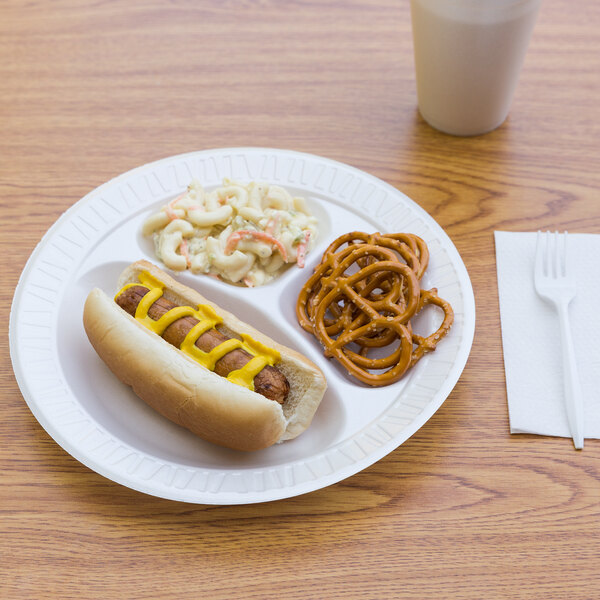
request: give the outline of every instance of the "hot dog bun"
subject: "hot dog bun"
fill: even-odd
[[[165,285],[164,297],[182,306],[210,305],[223,320],[219,329],[233,338],[244,333],[281,353],[281,361],[274,365],[289,379],[290,391],[283,406],[212,372],[144,326],[122,309],[99,288],[92,289],[85,302],[83,320],[86,333],[94,349],[115,375],[149,405],[165,417],[209,441],[222,446],[247,451],[265,448],[278,442],[295,438],[309,426],[326,389],[326,380],[317,366],[297,352],[278,343],[208,300],[195,290],[183,285],[147,261],[139,261],[126,268],[119,279],[117,289],[138,281],[138,275],[144,270]]]

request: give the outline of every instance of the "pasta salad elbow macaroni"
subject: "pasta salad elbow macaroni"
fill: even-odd
[[[253,287],[263,285],[280,274],[287,264],[294,263],[303,268],[306,254],[313,248],[317,235],[317,220],[310,212],[304,199],[293,196],[280,186],[254,182],[244,184],[225,179],[222,186],[210,192],[205,191],[199,181],[193,180],[187,190],[147,219],[142,226],[142,235],[153,237],[156,257],[175,272],[190,269],[193,273],[212,275],[232,283]]]

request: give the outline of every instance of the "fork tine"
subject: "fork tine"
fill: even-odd
[[[534,269],[535,274],[543,274],[543,258],[544,254],[542,250],[542,232],[538,230],[536,240],[535,262]]]
[[[560,278],[562,275],[562,270],[561,259],[562,255],[561,250],[561,236],[557,230],[555,230],[553,238],[553,248],[554,270],[553,274],[555,278]]]
[[[552,242],[551,237],[551,233],[547,230],[544,237],[545,238],[544,255],[544,263],[545,261],[544,275],[548,277],[552,277],[552,265],[551,244]]]
[[[563,234],[563,254],[562,252],[563,260],[562,264],[563,268],[562,275],[566,277],[568,272],[568,245],[567,241],[568,237],[566,229]]]

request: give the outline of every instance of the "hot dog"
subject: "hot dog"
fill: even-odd
[[[289,383],[283,374],[275,367],[267,365],[254,377],[254,391],[278,403],[283,404],[289,392]],[[229,373],[246,365],[252,358],[251,354],[240,348],[227,353],[215,363],[214,373],[226,378]],[[164,339],[174,346],[179,348],[191,330],[199,321],[193,317],[182,317],[168,326],[162,335]],[[116,303],[134,317],[140,302],[149,292],[148,288],[141,286],[135,286],[126,290],[115,298]],[[199,336],[194,344],[202,351],[209,352],[230,338],[213,327]],[[161,297],[150,306],[148,314],[152,319],[157,320],[178,305]]]
[[[317,366],[295,351],[279,344],[206,299],[194,290],[179,283],[149,262],[137,261],[122,273],[114,300],[97,288],[91,291],[84,306],[84,327],[92,346],[116,376],[159,413],[210,442],[240,450],[257,450],[297,436],[308,427],[326,389],[325,378]]]

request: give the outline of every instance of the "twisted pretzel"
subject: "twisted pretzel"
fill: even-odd
[[[370,386],[383,386],[396,382],[427,353],[433,351],[441,339],[448,333],[453,321],[453,312],[449,303],[438,296],[436,289],[421,290],[420,281],[428,265],[429,253],[426,243],[416,235],[403,233],[390,234],[351,232],[336,239],[325,251],[321,261],[301,290],[296,307],[297,319],[302,328],[314,335],[324,347],[324,356],[335,359],[353,376]],[[443,321],[436,331],[425,337],[413,333],[410,320],[429,304],[439,307],[444,313]],[[385,357],[369,358],[369,351],[381,348],[388,352]]]

